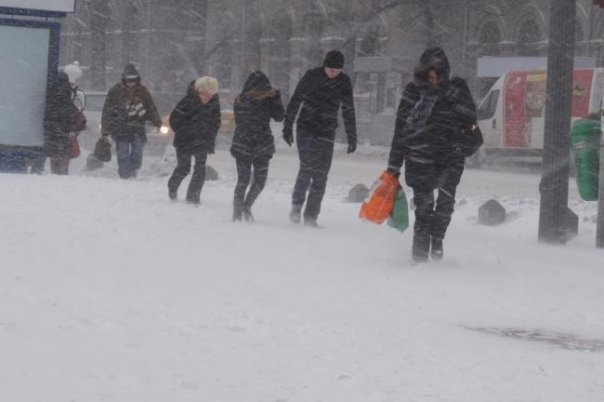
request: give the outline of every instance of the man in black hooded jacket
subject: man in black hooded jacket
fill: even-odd
[[[344,64],[344,55],[335,49],[327,53],[323,66],[307,71],[298,84],[286,110],[283,132],[283,139],[291,146],[293,139],[293,124],[299,109],[302,106],[297,122],[297,143],[300,162],[300,169],[298,173],[292,197],[292,209],[289,218],[296,224],[301,222],[302,208],[306,200],[304,215],[304,225],[318,228],[317,221],[326,187],[327,179],[332,160],[337,123],[337,113],[341,106],[348,143],[348,154],[356,151],[357,137],[352,85],[350,78],[342,72]]]
[[[406,85],[398,109],[394,134],[388,164],[388,170],[395,175],[399,174],[401,166],[405,161],[405,183],[414,190],[415,217],[412,253],[414,261],[426,261],[429,253],[433,260],[440,260],[443,255],[443,240],[454,209],[456,187],[459,183],[464,169],[466,135],[476,123],[476,107],[468,87],[462,78],[450,78],[450,65],[442,48],[435,47],[426,50],[421,56],[419,64],[414,73],[414,80]],[[434,190],[439,190],[435,203]]]

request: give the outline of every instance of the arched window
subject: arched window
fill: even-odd
[[[540,46],[543,39],[543,36],[540,28],[536,21],[529,19],[521,24],[518,30],[517,39],[517,56],[535,56],[540,54]]]
[[[380,31],[378,27],[372,27],[363,37],[360,42],[357,54],[359,57],[376,56],[380,55]]]
[[[501,36],[499,28],[496,22],[492,21],[488,21],[481,26],[478,33],[477,37],[478,47],[478,56],[498,56],[500,53],[499,43],[501,42]]]

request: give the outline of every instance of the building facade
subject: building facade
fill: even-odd
[[[361,125],[380,113],[394,113],[403,83],[410,78],[418,57],[427,46],[442,46],[450,57],[453,73],[467,79],[477,98],[481,97],[494,81],[494,77],[480,78],[476,76],[477,58],[485,56],[546,56],[550,0],[405,0],[385,2],[381,0],[84,0],[78,2],[77,13],[64,21],[61,53],[63,65],[78,59],[85,72],[81,87],[102,90],[118,81],[124,64],[133,63],[139,67],[144,80],[155,92],[165,94],[167,100],[183,93],[189,81],[203,74],[211,74],[219,79],[223,102],[231,102],[250,72],[262,68],[287,100],[305,69],[321,64],[324,53],[331,49],[342,49],[347,59],[346,69],[353,78]],[[592,0],[578,0],[576,20],[576,56],[593,57],[597,66],[604,66],[604,11],[592,5]]]

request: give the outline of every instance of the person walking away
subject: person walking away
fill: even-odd
[[[189,184],[186,198],[187,202],[197,205],[200,203],[200,194],[205,180],[207,156],[215,152],[215,141],[221,122],[221,114],[218,93],[218,83],[216,78],[206,76],[193,81],[188,87],[186,96],[179,102],[171,113],[169,121],[175,135],[173,144],[176,149],[177,165],[168,182],[169,199],[177,200],[177,192],[181,183],[191,170],[191,158],[195,157],[195,162],[193,174]]]
[[[70,139],[70,135],[75,135],[75,133],[71,133],[72,123],[72,117],[77,110],[72,101],[72,97],[71,86],[67,75],[63,72],[59,72],[55,80],[50,86],[46,104],[44,123],[44,130],[45,136],[44,151],[50,160],[51,173],[59,175],[67,175],[69,172],[69,165],[72,154]],[[43,169],[44,160],[42,160],[36,168],[40,174]]]
[[[440,47],[428,48],[421,56],[419,64],[414,73],[414,79],[406,85],[399,106],[396,119],[395,130],[388,162],[388,171],[398,176],[401,166],[405,161],[405,182],[413,189],[415,209],[415,216],[412,251],[414,261],[420,262],[427,261],[429,254],[433,260],[440,260],[443,256],[443,240],[454,210],[456,188],[460,181],[464,168],[465,156],[461,150],[460,139],[465,130],[470,130],[476,123],[477,116],[476,107],[466,82],[460,78],[450,78],[450,65],[445,53]],[[434,195],[435,189],[437,193],[436,201]]]
[[[272,88],[269,80],[263,72],[257,70],[247,78],[241,93],[235,100],[234,113],[236,127],[230,151],[236,162],[238,178],[234,193],[233,210],[233,221],[241,221],[243,217],[247,222],[253,222],[254,218],[251,209],[254,202],[264,188],[268,174],[269,162],[275,151],[275,143],[270,127],[270,120],[280,121],[284,120],[284,109],[280,92]],[[248,189],[251,180],[251,185]]]
[[[153,99],[146,87],[141,84],[141,78],[135,66],[129,63],[123,70],[121,82],[117,83],[109,91],[102,112],[102,136],[110,136],[115,141],[119,176],[124,179],[136,177],[137,172],[142,165],[144,146],[147,140],[145,124],[149,123],[159,130],[161,126],[161,120]]]
[[[322,67],[315,68],[307,71],[298,84],[286,110],[283,132],[283,138],[290,147],[294,139],[293,132],[293,125],[301,105],[301,110],[297,120],[297,132],[296,139],[300,162],[300,166],[292,196],[292,207],[289,220],[298,225],[302,220],[302,209],[306,203],[303,214],[304,224],[311,227],[319,227],[317,220],[325,192],[328,175],[332,162],[337,123],[337,113],[341,106],[348,143],[347,153],[353,153],[356,149],[357,144],[356,121],[351,80],[342,70],[344,66],[344,55],[339,51],[333,50],[327,53]]]

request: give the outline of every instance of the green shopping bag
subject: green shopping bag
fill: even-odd
[[[405,232],[409,225],[409,221],[408,202],[404,190],[401,188],[399,188],[395,200],[394,206],[390,216],[388,220],[388,225],[401,232],[401,233]]]

